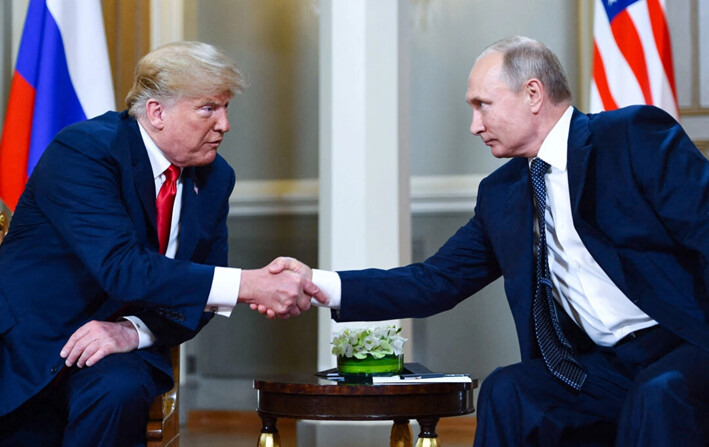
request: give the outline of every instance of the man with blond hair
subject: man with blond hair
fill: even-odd
[[[150,402],[174,383],[167,349],[193,337],[215,313],[229,315],[237,302],[269,307],[269,317],[289,317],[309,308],[311,295],[325,299],[310,281],[292,272],[270,274],[267,269],[245,270],[227,268],[227,221],[229,198],[235,182],[234,172],[216,151],[230,127],[227,113],[230,100],[243,86],[242,78],[232,61],[213,46],[197,42],[179,42],[156,49],[138,62],[133,87],[127,97],[127,112],[113,112],[67,127],[56,136],[38,163],[17,206],[10,229],[0,250],[0,446],[145,446],[145,427]]]

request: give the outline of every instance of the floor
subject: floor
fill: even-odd
[[[213,411],[194,411],[189,414],[187,423],[182,426],[180,433],[180,447],[254,447],[257,443],[261,425],[260,420],[255,412]],[[442,447],[472,447],[475,429],[475,418],[466,416],[452,418],[444,418],[439,422],[437,430],[439,442]],[[288,419],[278,420],[278,428],[282,447],[296,447],[296,425],[294,420]],[[383,440],[382,445],[386,445],[388,440]],[[416,438],[417,433],[414,433],[414,445]]]

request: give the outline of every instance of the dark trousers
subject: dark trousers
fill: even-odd
[[[134,353],[109,355],[91,367],[65,369],[59,378],[16,410],[0,419],[0,447],[36,447],[69,446],[73,447],[122,446],[146,446],[146,426],[149,407],[157,394],[153,368]]]
[[[619,447],[662,446],[704,447],[709,445],[709,353],[678,338],[662,327],[614,348],[595,347],[576,357],[588,372],[588,378],[581,391],[577,392],[558,381],[549,373],[540,358],[497,369],[482,384],[478,400],[478,423],[474,447],[521,446],[615,446]]]

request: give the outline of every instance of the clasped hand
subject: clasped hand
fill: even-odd
[[[326,306],[329,301],[329,297],[312,283],[312,271],[308,266],[293,258],[285,257],[279,257],[263,268],[256,270],[243,270],[239,297],[239,301],[249,304],[252,310],[257,310],[268,318],[288,318],[292,316],[296,316],[310,308],[312,298]]]

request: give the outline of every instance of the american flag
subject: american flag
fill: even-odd
[[[650,104],[662,108],[677,119],[679,115],[677,101],[669,30],[665,14],[665,0],[595,0],[594,13],[594,40],[593,73],[590,98],[590,112],[614,109],[634,104]]]

